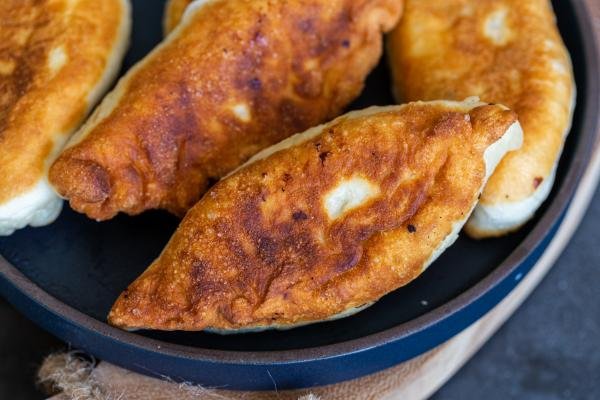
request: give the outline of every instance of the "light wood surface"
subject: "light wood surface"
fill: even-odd
[[[548,272],[569,241],[587,209],[598,183],[600,172],[600,139],[595,145],[593,159],[585,173],[564,221],[543,256],[514,291],[491,311],[463,332],[436,348],[414,359],[384,371],[358,379],[338,384],[309,390],[261,393],[243,393],[220,390],[209,391],[196,387],[184,386],[135,374],[110,364],[101,362],[92,373],[92,382],[104,391],[109,391],[113,394],[126,394],[124,399],[132,400],[153,398],[166,400],[171,399],[185,400],[190,399],[269,399],[278,400],[297,399],[308,394],[312,394],[323,400],[378,399],[408,399],[415,400],[428,398],[463,366],[489,339],[528,297]],[[586,3],[592,13],[598,39],[600,40],[600,0],[578,0]],[[55,396],[53,400],[66,400],[65,396]]]

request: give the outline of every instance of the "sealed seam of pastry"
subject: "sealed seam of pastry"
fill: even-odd
[[[163,208],[181,216],[197,201],[208,187],[260,150],[287,137],[338,115],[362,90],[365,78],[378,61],[382,51],[382,32],[392,29],[400,14],[402,3],[396,0],[297,0],[281,2],[266,0],[213,0],[192,2],[175,30],[154,51],[127,73],[51,168],[50,180],[60,194],[69,200],[74,209],[98,220],[108,219],[120,212],[136,214],[148,209]]]
[[[61,1],[1,0],[0,5],[0,40],[2,46],[0,56],[0,235],[6,235],[27,225],[38,226],[50,223],[57,217],[61,209],[62,201],[48,184],[47,175],[49,166],[70,136],[115,78],[128,43],[130,28],[130,6],[128,0],[108,0],[100,2],[85,0]]]
[[[194,2],[199,6],[203,5],[207,2],[217,0],[167,0],[165,4],[164,14],[163,21],[163,29],[165,36],[174,30],[181,20],[188,6],[189,5]]]
[[[258,155],[246,165],[214,186],[188,213],[159,258],[117,300],[109,316],[109,323],[128,329],[146,328],[169,330],[210,330],[225,333],[275,328],[280,329],[347,316],[371,304],[387,293],[413,280],[452,243],[475,205],[487,178],[504,155],[521,145],[522,133],[514,113],[501,106],[490,106],[471,101],[466,103],[438,101],[400,106],[376,107],[342,116],[332,122],[290,138]]]
[[[498,236],[515,230],[531,218],[550,192],[565,139],[571,125],[576,93],[570,58],[558,31],[550,0],[519,0],[407,0],[402,20],[390,36],[388,43],[390,65],[394,79],[394,89],[399,102],[443,98],[459,100],[467,96],[478,96],[484,101],[504,104],[516,112],[524,131],[524,144],[521,150],[506,157],[490,180],[474,213],[466,228],[470,236],[477,237]]]

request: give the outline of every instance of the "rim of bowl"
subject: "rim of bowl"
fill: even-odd
[[[492,273],[450,301],[412,320],[388,329],[359,338],[333,344],[292,350],[268,351],[239,351],[206,349],[161,341],[118,329],[83,313],[51,296],[26,277],[16,268],[0,255],[0,269],[5,271],[7,280],[29,298],[59,317],[84,330],[92,331],[127,346],[167,356],[223,364],[265,365],[299,363],[339,357],[382,346],[422,331],[469,306],[506,278],[527,258],[546,236],[548,231],[566,208],[591,158],[593,144],[600,125],[600,79],[594,72],[600,70],[600,56],[589,11],[583,2],[571,1],[578,23],[579,33],[583,40],[583,59],[585,67],[586,94],[582,116],[581,137],[574,152],[575,156],[559,190],[544,214],[526,237]]]

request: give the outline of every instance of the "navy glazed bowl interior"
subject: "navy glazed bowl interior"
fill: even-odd
[[[455,335],[480,317],[511,291],[539,258],[558,227],[575,189],[580,175],[587,165],[595,136],[598,113],[598,56],[594,44],[591,18],[581,1],[554,1],[560,29],[573,60],[578,90],[577,106],[572,130],[568,138],[552,194],[534,220],[519,232],[500,239],[475,241],[463,236],[414,282],[386,296],[370,308],[350,318],[290,330],[225,336],[199,332],[125,332],[107,325],[106,316],[114,300],[158,255],[177,226],[177,219],[163,212],[150,212],[138,217],[120,216],[108,222],[97,223],[65,207],[58,221],[47,227],[23,230],[0,240],[0,293],[36,323],[67,342],[100,358],[142,373],[230,389],[258,390],[300,388],[333,383],[373,373],[423,353]],[[134,25],[132,45],[125,61],[124,70],[145,55],[161,38],[162,0],[134,0]],[[368,80],[365,92],[350,108],[393,103],[388,70],[383,60]]]

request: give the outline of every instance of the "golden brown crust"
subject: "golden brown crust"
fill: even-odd
[[[81,141],[66,150],[52,167],[50,177],[58,192],[69,200],[73,208],[97,220],[112,218],[119,210],[133,215],[152,208],[163,208],[181,216],[197,201],[210,184],[236,167],[260,149],[336,115],[361,92],[364,79],[381,55],[381,32],[392,28],[399,15],[401,6],[397,0],[336,0],[332,1],[300,0],[277,2],[270,0],[210,1],[183,21],[162,46],[131,72],[102,104],[97,119]]]
[[[129,17],[122,0],[95,1],[91,0],[62,1],[58,0],[1,0],[0,8],[0,204],[7,202],[30,189],[46,176],[49,159],[64,143],[71,132],[80,124],[88,109],[90,92],[97,87],[103,78],[116,44],[121,38],[123,19]]]
[[[407,0],[404,17],[389,39],[390,64],[395,78],[395,88],[399,101],[425,100],[441,98],[462,99],[468,96],[478,96],[484,101],[504,104],[517,112],[524,131],[524,144],[521,150],[512,153],[504,159],[487,185],[480,203],[485,206],[521,201],[532,196],[544,179],[551,179],[553,169],[562,150],[563,142],[571,121],[575,89],[569,56],[556,27],[549,0]]]
[[[236,329],[247,327],[284,326],[326,319],[348,309],[370,303],[417,277],[445,238],[456,229],[454,223],[464,221],[477,200],[486,175],[485,150],[499,139],[516,120],[516,114],[499,106],[481,106],[473,109],[454,107],[439,102],[413,104],[341,117],[322,128],[320,135],[250,164],[218,183],[188,213],[158,260],[119,297],[109,316],[109,323],[126,328],[147,328],[171,330]],[[339,215],[330,213],[328,198],[345,183],[358,180],[370,188],[370,195]],[[344,207],[353,202],[347,197]]]

